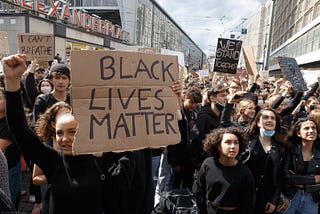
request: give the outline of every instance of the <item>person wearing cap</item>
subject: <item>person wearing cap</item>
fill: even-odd
[[[71,78],[70,74],[70,70],[67,65],[63,64],[55,64],[50,70],[50,79],[53,85],[53,89],[51,93],[47,94],[40,95],[35,102],[33,112],[33,121],[31,122],[35,123],[37,120],[40,114],[44,113],[46,109],[50,107],[55,103],[59,101],[63,101],[69,104],[70,104],[70,95],[67,90],[70,84]]]

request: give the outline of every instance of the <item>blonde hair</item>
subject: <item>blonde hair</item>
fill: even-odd
[[[243,99],[239,102],[238,106],[238,110],[236,116],[239,118],[248,107],[248,105],[253,104],[255,107],[255,104],[253,100],[249,99]]]

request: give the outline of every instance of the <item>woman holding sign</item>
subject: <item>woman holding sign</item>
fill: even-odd
[[[20,77],[27,68],[25,62],[26,56],[22,54],[16,54],[2,59],[6,85],[6,97],[7,121],[10,131],[14,136],[24,155],[30,159],[41,168],[47,180],[51,187],[51,194],[49,200],[50,214],[55,213],[88,213],[92,214],[105,212],[105,207],[104,202],[111,203],[105,199],[104,195],[111,193],[104,192],[106,175],[104,174],[104,170],[100,167],[96,157],[92,155],[73,155],[72,150],[72,146],[78,130],[78,121],[69,112],[58,117],[55,124],[55,132],[58,145],[61,151],[57,151],[45,145],[29,127],[26,119],[20,95]],[[178,93],[180,90],[179,81],[177,81],[172,90]]]
[[[50,209],[50,213],[102,213],[102,203],[103,175],[97,163],[96,158],[92,155],[84,155],[72,156],[72,147],[78,127],[78,123],[71,114],[65,114],[57,119],[55,126],[56,134],[56,139],[62,152],[57,151],[52,148],[45,146],[42,142],[29,127],[26,120],[20,96],[20,79],[22,74],[26,69],[25,61],[27,56],[20,54],[4,58],[3,63],[6,85],[6,95],[7,101],[6,105],[7,111],[7,121],[10,129],[25,156],[29,158],[42,169],[47,180],[51,185]]]

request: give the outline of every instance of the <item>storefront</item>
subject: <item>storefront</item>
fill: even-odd
[[[63,61],[69,58],[72,50],[96,50],[113,49],[110,43],[120,43],[124,45],[129,45],[127,39],[128,35],[122,29],[104,21],[95,19],[88,14],[71,9],[63,6],[61,11],[55,11],[60,14],[59,19],[56,18],[57,14],[45,14],[41,12],[45,5],[38,5],[37,9],[29,6],[27,3],[18,5],[8,1],[5,10],[0,11],[0,31],[8,33],[9,54],[18,53],[19,48],[18,43],[18,35],[22,33],[43,34],[51,34],[54,38],[54,52],[59,54]],[[83,21],[79,21],[79,23],[69,22],[72,13],[74,15],[81,16]],[[68,21],[66,21],[65,17],[69,17]],[[98,22],[97,26],[93,25]]]

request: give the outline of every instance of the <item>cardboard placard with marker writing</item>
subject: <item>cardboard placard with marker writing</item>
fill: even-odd
[[[53,35],[49,34],[38,34],[26,33],[24,34],[18,34],[19,52],[19,53],[28,55],[27,56],[27,60],[30,61],[34,59],[35,58],[39,61],[46,61],[44,62],[52,61],[54,57],[54,44]]]
[[[180,137],[177,119],[177,113],[179,106],[177,95],[172,91],[171,87],[174,81],[178,79],[179,71],[177,57],[165,55],[123,51],[72,51],[71,56],[71,67],[72,79],[71,96],[73,113],[80,123],[79,128],[73,150],[77,154],[113,151],[114,152],[129,151],[146,148],[156,148],[179,143]]]

